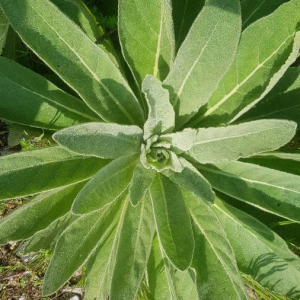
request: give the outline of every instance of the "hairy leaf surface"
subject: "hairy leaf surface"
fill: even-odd
[[[261,284],[273,291],[287,295],[292,297],[300,294],[300,259],[290,251],[285,241],[267,227],[251,216],[233,207],[218,200],[214,208],[226,231],[231,244],[236,254],[238,264],[242,272],[250,275]]]
[[[37,232],[44,229],[57,219],[69,212],[72,204],[77,194],[85,183],[77,184],[57,189],[43,193],[36,197],[28,203],[24,204],[0,221],[0,244],[5,244],[12,241],[18,241],[22,239],[27,239]]]
[[[72,209],[73,213],[78,214],[86,214],[99,209],[116,200],[125,190],[129,186],[133,173],[134,168],[137,163],[137,158],[132,156],[124,156],[113,161],[99,171],[78,194],[74,202]]]
[[[263,152],[275,150],[286,144],[292,139],[296,132],[297,126],[295,122],[275,120],[260,120],[226,127],[206,128],[199,128],[197,132],[197,136],[194,142],[194,146],[189,150],[188,155],[200,163],[204,164],[213,163],[218,163],[224,161],[236,160],[240,158],[252,156]]]
[[[9,23],[1,8],[0,9],[0,56],[2,53],[2,51],[5,45],[6,41],[6,39],[9,27]]]
[[[184,196],[192,218],[198,232],[195,236],[196,244],[193,267],[195,267],[199,274],[197,278],[199,298],[216,300],[223,299],[248,299],[236,262],[235,255],[224,230],[220,222],[209,204],[205,202],[200,198],[184,190]]]
[[[157,174],[157,175],[150,189],[151,198],[152,202],[159,239],[167,256],[170,260],[178,269],[183,270],[187,269],[190,265],[192,259],[194,248],[194,242],[190,218],[180,189],[171,181],[163,175]]]
[[[175,108],[178,117],[177,121],[177,127],[179,127],[188,121],[209,99],[217,87],[219,82],[230,66],[235,56],[239,40],[241,28],[240,5],[239,0],[210,0],[204,7],[192,26],[190,31],[182,45],[175,60],[174,64],[165,82],[166,87],[170,90],[171,102]]]
[[[166,77],[173,62],[175,51],[175,41],[174,37],[172,17],[171,0],[154,0],[150,1],[144,0],[135,0],[131,1],[125,0],[119,0],[119,28],[120,40],[122,47],[124,56],[131,69],[138,84],[140,85],[147,74],[150,74],[162,80]]]
[[[62,128],[71,126],[80,123],[102,120],[93,112],[80,100],[66,93],[41,76],[23,67],[12,61],[5,58],[0,58],[0,87],[1,91],[0,112],[0,118],[9,121],[25,125],[51,130],[58,130]]]
[[[90,123],[71,127],[60,131],[53,135],[54,140],[59,144],[73,152],[85,155],[95,156],[106,159],[111,159],[140,152],[143,131],[139,127],[132,125],[121,125],[110,123]]]
[[[123,124],[141,124],[143,120],[143,114],[138,102],[125,79],[121,73],[106,53],[90,40],[80,28],[75,24],[52,3],[48,0],[41,1],[37,0],[1,0],[0,3],[2,8],[13,27],[21,37],[25,43],[71,87],[79,94],[88,105],[91,108],[105,120]],[[20,19],[20,15],[25,16]]]
[[[198,167],[202,174],[207,178],[214,188],[239,200],[244,201],[266,211],[298,222],[300,221],[300,204],[299,200],[300,190],[300,177],[298,176],[267,168],[247,163],[239,162],[230,162],[230,163],[217,164],[217,168],[209,166],[200,166]]]
[[[261,19],[250,26],[243,32],[235,60],[231,67],[222,80],[206,106],[200,113],[201,116],[196,120],[201,127],[213,126],[224,123],[232,122],[250,109],[266,96],[290,66],[297,58],[300,46],[300,32],[298,32],[298,25],[300,17],[300,2],[297,0],[292,0],[287,3],[282,5],[271,15]]]
[[[53,189],[89,179],[100,169],[106,165],[109,161],[105,161],[97,158],[85,157],[79,156],[60,147],[53,147],[5,156],[0,158],[0,200],[36,194],[45,191]]]

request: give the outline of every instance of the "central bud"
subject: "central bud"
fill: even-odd
[[[141,151],[141,161],[145,168],[150,169],[154,169],[159,172],[167,169],[171,169],[177,172],[181,169],[181,165],[177,156],[171,149],[171,145],[169,141],[161,140],[157,134],[147,140],[145,144],[142,144]]]

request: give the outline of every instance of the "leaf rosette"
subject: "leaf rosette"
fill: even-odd
[[[142,283],[153,299],[212,299],[249,299],[240,272],[251,276],[262,285],[277,292],[298,298],[300,291],[300,259],[289,250],[284,240],[267,225],[261,212],[275,221],[282,219],[297,225],[300,221],[300,155],[275,152],[294,138],[299,120],[300,69],[290,67],[298,57],[300,45],[299,27],[300,5],[299,0],[279,1],[271,7],[264,1],[242,1],[242,11],[238,0],[183,1],[171,0],[119,0],[119,33],[122,57],[109,39],[100,45],[96,44],[103,32],[86,6],[78,0],[0,0],[0,18],[5,24],[3,31],[6,37],[8,23],[27,45],[75,92],[71,95],[43,77],[4,57],[0,57],[0,118],[25,128],[32,127],[50,131],[55,142],[53,147],[0,157],[0,199],[5,200],[17,197],[34,196],[30,201],[0,221],[0,244],[26,239],[24,252],[55,249],[46,274],[43,289],[44,295],[54,294],[83,264],[87,267],[85,300],[135,300]],[[129,66],[132,76],[127,77],[125,63]]]

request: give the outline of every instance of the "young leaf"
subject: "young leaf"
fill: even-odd
[[[5,45],[6,41],[6,39],[9,27],[9,23],[1,8],[0,9],[0,56],[2,53],[2,51]]]
[[[135,153],[139,153],[141,148],[143,131],[139,127],[132,125],[121,125],[110,123],[90,123],[71,127],[60,131],[54,134],[53,137],[56,142],[66,148],[76,153],[89,156],[95,156],[107,159],[113,159],[122,156],[131,155]]]
[[[205,3],[205,0],[172,0],[173,16],[174,27],[176,44],[176,50],[178,50],[183,42],[189,31],[193,23],[203,7]]]
[[[74,202],[72,209],[74,214],[86,214],[99,209],[116,200],[125,190],[129,186],[133,173],[134,168],[137,163],[137,158],[132,156],[124,156],[113,161],[99,171],[78,194]]]
[[[295,61],[298,55],[300,44],[300,33],[297,28],[300,16],[300,2],[297,0],[292,0],[281,6],[271,15],[261,19],[250,26],[243,32],[236,58],[231,67],[220,83],[217,90],[215,91],[204,110],[200,110],[199,117],[195,123],[202,127],[213,126],[224,123],[232,122],[245,113],[267,95],[283,75],[291,64]]]
[[[199,166],[198,168],[216,190],[220,191],[237,199],[248,203],[268,212],[299,222],[300,220],[300,204],[299,200],[300,192],[300,176],[298,176],[267,168],[251,164],[240,162],[229,162],[231,163],[218,164],[216,168],[209,166]]]
[[[58,240],[56,245],[54,254],[46,273],[43,286],[43,295],[50,295],[57,291],[72,275],[77,270],[81,267],[98,245],[104,243],[106,239],[116,225],[122,201],[117,201],[103,210],[94,212],[83,216],[74,221],[63,233]]]
[[[287,71],[272,90],[266,97],[250,110],[243,115],[238,121],[245,121],[260,119],[286,119],[295,121],[298,125],[298,130],[300,126],[300,67],[295,68],[289,68]]]
[[[157,79],[150,75],[147,75],[143,83],[142,89],[145,94],[149,110],[148,118],[144,126],[144,140],[146,140],[152,136],[170,132],[174,129],[175,123],[175,114],[172,106],[169,101],[169,92],[162,87],[162,83]]]
[[[72,224],[78,217],[74,215],[69,212],[63,216],[53,222],[46,228],[34,234],[31,238],[26,241],[24,245],[21,244],[21,252],[25,254],[33,253],[37,253],[41,250],[53,250],[55,247],[57,241],[60,236],[68,226]]]
[[[180,270],[186,270],[190,265],[193,256],[194,246],[193,232],[192,231],[191,222],[185,203],[180,190],[175,184],[163,175],[157,174],[151,187],[150,191],[159,239],[165,251],[167,256],[174,265]]]
[[[24,204],[0,221],[0,244],[4,245],[5,244],[12,241],[17,241],[29,238],[37,232],[46,228],[54,221],[64,215],[69,211],[76,196],[85,183],[77,184],[57,189],[47,192],[41,194],[29,202],[28,204]]]
[[[191,193],[184,191],[183,193],[190,213],[195,225],[196,230],[201,234],[196,234],[196,245],[193,265],[199,274],[197,278],[198,286],[199,298],[216,300],[223,299],[248,299],[239,271],[237,267],[234,253],[223,228],[220,222],[209,204]]]
[[[154,238],[151,253],[149,260],[147,272],[147,276],[149,284],[149,292],[152,298],[149,299],[162,300],[175,300],[180,299],[199,300],[198,295],[196,281],[196,275],[193,269],[189,269],[183,272],[178,270],[173,267],[166,257],[162,247],[159,242],[157,237]]]
[[[160,137],[160,141],[166,141],[170,143],[173,151],[179,154],[181,154],[185,152],[190,150],[193,146],[196,138],[197,132],[197,130],[189,128],[187,128],[182,131],[169,134],[165,134]]]
[[[252,23],[253,23],[257,20],[270,14],[275,10],[281,5],[290,0],[243,0],[241,3],[243,28],[249,27],[248,26]]]
[[[93,121],[102,120],[95,113],[90,110],[83,102],[59,89],[54,84],[35,73],[8,59],[0,57],[0,87],[1,91],[0,112],[0,118],[9,121],[20,124],[51,130],[58,130],[62,128],[71,126],[75,124]]]
[[[215,211],[226,230],[228,237],[236,255],[238,264],[242,272],[250,275],[257,281],[264,286],[275,292],[293,297],[300,294],[300,259],[290,251],[285,241],[263,224],[249,215],[233,207],[218,200],[214,208]]]
[[[143,166],[141,162],[138,162],[134,170],[133,175],[129,188],[129,195],[131,203],[135,206],[136,205],[144,198],[150,187],[153,181],[156,174],[155,170],[151,169],[147,169]]]
[[[171,102],[175,108],[176,113],[179,118],[176,120],[178,128],[188,121],[209,99],[217,87],[221,79],[227,71],[231,64],[235,56],[240,36],[241,28],[240,5],[239,0],[210,0],[206,4],[195,21],[190,31],[182,45],[175,60],[174,64],[165,82],[165,86],[170,90]]]
[[[76,155],[60,147],[53,147],[37,150],[0,157],[0,200],[8,199],[37,194],[43,191],[51,190],[60,187],[75,183],[84,181],[92,177],[95,173],[109,162],[98,158],[84,157]]]
[[[116,261],[114,267],[110,296],[110,299],[135,299],[137,292],[139,288],[145,272],[151,249],[154,233],[154,222],[151,201],[150,202],[149,192],[147,194],[138,206],[134,207],[132,205],[128,205],[124,218],[123,225],[120,234],[118,245],[118,249],[116,253]]]
[[[91,41],[79,27],[65,15],[61,12],[59,8],[48,0],[41,1],[37,0],[1,0],[0,4],[10,23],[15,30],[21,37],[24,42],[71,87],[78,93],[87,104],[91,108],[106,121],[124,124],[137,124],[141,125],[143,121],[143,114],[138,102],[125,79],[119,70],[104,51]],[[19,16],[27,16],[22,18]]]
[[[215,196],[214,192],[213,192],[210,184],[194,166],[184,159],[180,159],[183,168],[182,172],[176,173],[170,170],[166,170],[162,173],[166,176],[172,181],[183,189],[186,189],[193,193],[200,198],[209,202],[214,202]]]
[[[130,67],[137,82],[140,86],[147,73],[162,80],[164,80],[168,73],[174,58],[175,50],[175,44],[172,17],[171,0],[154,0],[150,1],[144,0],[137,0],[133,1],[123,0],[119,0],[119,28],[120,40],[125,58]]]
[[[260,120],[226,127],[206,128],[199,128],[197,134],[193,147],[189,150],[188,155],[190,156],[198,162],[203,164],[224,162],[225,161],[230,161],[255,155],[263,152],[275,150],[286,144],[292,139],[296,132],[297,125],[294,122],[281,120]]]
[[[257,164],[264,167],[281,171],[297,175],[300,175],[300,154],[294,153],[296,154],[282,153],[265,153],[267,154],[262,154],[258,156],[253,157],[243,160],[243,161],[254,164]]]

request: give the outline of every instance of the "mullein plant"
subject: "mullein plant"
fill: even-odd
[[[0,197],[3,201],[18,197],[32,196],[28,202],[0,221],[0,243],[24,240],[23,251],[27,253],[52,248],[54,252],[44,279],[43,295],[51,295],[64,285],[76,270],[86,265],[85,300],[134,300],[142,284],[147,288],[150,300],[185,299],[249,299],[240,273],[251,276],[262,285],[276,292],[300,299],[300,259],[290,251],[284,240],[245,210],[238,209],[234,203],[245,203],[249,206],[294,222],[300,222],[300,155],[274,152],[293,139],[300,121],[299,111],[300,69],[290,67],[298,57],[300,42],[300,0],[276,1],[277,5],[270,12],[269,1],[243,1],[241,6],[238,0],[181,1],[173,0],[119,0],[118,30],[122,56],[107,39],[99,45],[95,43],[103,33],[87,8],[78,0],[0,0],[3,34],[10,25],[26,45],[75,92],[68,94],[43,77],[4,57],[0,57],[0,118],[8,122],[52,132],[56,146],[0,157]]]

